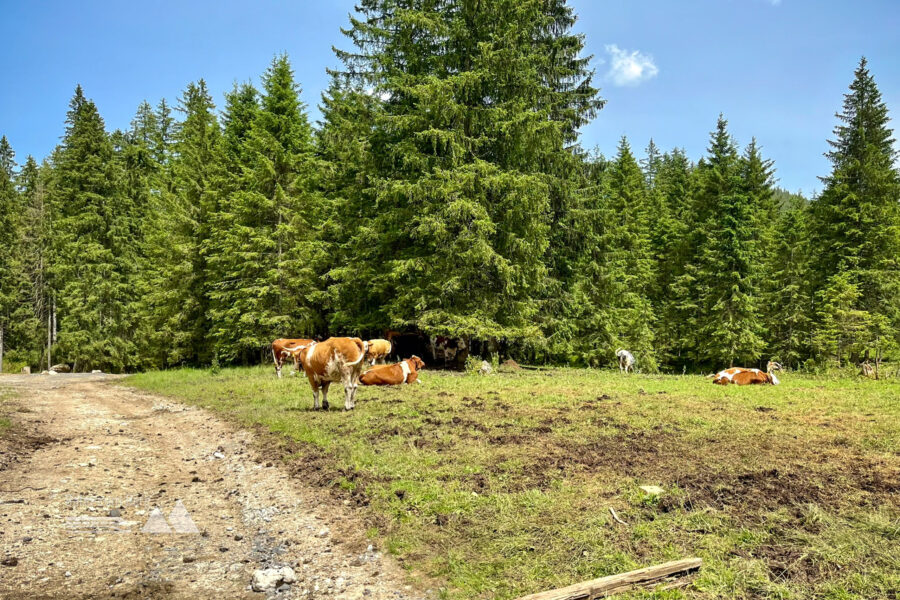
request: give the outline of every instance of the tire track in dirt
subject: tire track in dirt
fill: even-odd
[[[14,426],[42,439],[44,443],[17,451],[0,475],[0,598],[272,598],[407,599],[426,597],[408,585],[406,572],[369,545],[362,535],[363,526],[349,507],[339,504],[324,490],[308,487],[289,476],[288,471],[257,454],[252,433],[235,428],[204,411],[114,385],[115,376],[34,376],[0,378],[0,387],[12,387],[21,410],[13,415]],[[293,567],[298,581],[264,593],[251,592],[250,585],[255,569]],[[189,529],[183,520],[166,519],[179,500],[197,529],[197,533],[152,533],[142,532],[156,507],[162,512],[161,530]],[[12,452],[0,438],[0,450]]]

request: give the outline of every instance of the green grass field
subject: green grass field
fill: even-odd
[[[566,369],[512,372],[483,376],[424,371],[425,384],[391,389],[360,388],[356,411],[344,413],[340,386],[332,386],[331,411],[311,412],[312,398],[305,377],[275,379],[272,367],[210,371],[184,370],[138,374],[127,380],[130,385],[210,408],[249,426],[258,424],[289,439],[280,453],[299,478],[328,486],[361,506],[371,525],[370,533],[411,569],[437,581],[448,598],[508,598],[678,558],[701,556],[706,563],[691,587],[636,597],[677,598],[897,598],[900,587],[900,382],[817,378],[784,373],[781,386],[719,387],[698,376],[621,376],[616,372]],[[650,497],[639,485],[662,485],[664,494]],[[610,506],[626,524],[612,520]]]

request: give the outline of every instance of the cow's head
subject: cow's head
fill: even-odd
[[[767,373],[771,373],[775,371],[779,371],[783,370],[783,368],[781,364],[777,362],[773,361],[769,361],[767,364]]]
[[[416,371],[423,369],[426,366],[424,362],[420,357],[414,355],[409,359],[414,366]]]

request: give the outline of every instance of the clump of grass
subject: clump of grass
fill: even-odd
[[[564,369],[502,373],[492,377],[468,377],[453,373],[426,372],[424,385],[393,388],[360,388],[356,411],[312,412],[309,386],[302,377],[274,378],[270,368],[189,370],[139,374],[128,383],[208,407],[247,425],[260,424],[292,441],[285,453],[296,469],[315,458],[318,482],[364,505],[374,535],[406,564],[445,581],[447,598],[507,598],[690,555],[703,556],[706,565],[689,593],[691,597],[814,597],[857,598],[886,597],[900,586],[900,568],[889,554],[899,541],[900,409],[896,402],[900,383],[790,375],[779,387],[720,387],[693,376],[622,376],[608,371]],[[663,486],[665,493],[651,497],[639,489],[648,484]],[[672,591],[644,597],[682,597],[684,592]],[[613,522],[610,506],[628,525]]]

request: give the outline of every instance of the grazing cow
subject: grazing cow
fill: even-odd
[[[410,384],[420,382],[418,379],[418,371],[424,368],[425,364],[419,357],[414,355],[410,358],[395,364],[374,367],[363,374],[360,379],[360,382],[365,385],[391,385]]]
[[[368,341],[367,359],[369,360],[371,365],[373,365],[379,360],[383,361],[392,352],[392,345],[390,341],[382,339],[373,339]]]
[[[628,373],[629,369],[634,372],[635,359],[629,351],[622,349],[616,350],[620,372]]]
[[[727,385],[731,384],[742,385],[767,384],[778,385],[780,382],[773,372],[783,369],[779,363],[770,360],[767,365],[767,371],[765,372],[755,368],[749,368],[733,367],[719,372],[713,376],[713,384],[723,385]]]
[[[327,397],[329,387],[332,382],[339,381],[343,384],[345,391],[345,410],[352,410],[355,405],[355,397],[367,350],[367,343],[358,338],[330,338],[322,342],[313,342],[299,351],[300,361],[312,387],[314,398],[314,409],[319,409],[319,389],[323,394],[322,407],[327,409],[329,405]]]
[[[299,355],[299,350],[315,340],[309,339],[275,339],[272,344],[272,351],[277,377],[281,378],[283,365],[288,356],[292,357],[294,362],[295,372],[300,370]]]

